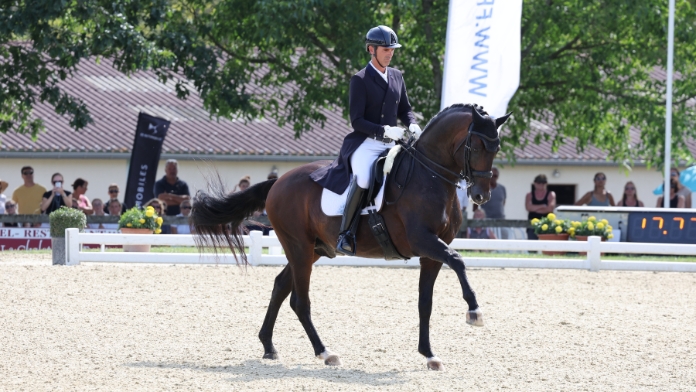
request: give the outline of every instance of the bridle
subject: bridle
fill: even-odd
[[[415,148],[415,140],[412,136],[407,142],[400,140],[397,141],[410,156],[433,174],[450,184],[462,190],[460,181],[465,180],[467,189],[472,186],[474,177],[485,178],[491,179],[493,175],[492,170],[488,171],[482,171],[472,170],[470,162],[471,156],[471,135],[474,134],[479,137],[491,142],[500,142],[499,136],[492,138],[479,132],[473,131],[473,120],[469,126],[466,138],[459,143],[453,153],[455,157],[460,148],[464,147],[464,168],[457,173],[442,166],[435,162],[424,154],[418,152]],[[431,165],[457,178],[457,181],[450,180],[428,165]]]

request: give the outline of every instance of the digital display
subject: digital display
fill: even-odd
[[[627,242],[669,243],[696,244],[696,212],[692,213],[675,213],[666,211],[664,212],[630,212],[628,217],[627,238]]]

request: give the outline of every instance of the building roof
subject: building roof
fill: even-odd
[[[323,112],[327,119],[323,128],[316,126],[295,140],[291,123],[281,127],[267,119],[259,119],[248,122],[224,119],[211,119],[198,95],[193,90],[187,100],[180,100],[176,97],[173,81],[162,85],[153,72],[140,72],[128,77],[115,70],[110,60],[104,59],[100,62],[83,60],[73,78],[62,83],[62,87],[70,94],[84,100],[90,110],[94,123],[77,132],[70,128],[67,118],[57,115],[49,105],[38,103],[33,114],[44,121],[47,132],[41,133],[35,143],[28,135],[12,134],[0,135],[0,156],[9,157],[18,155],[111,158],[128,156],[132,147],[138,114],[142,112],[172,121],[163,146],[162,156],[183,159],[187,156],[210,159],[281,160],[313,160],[333,157],[337,155],[345,135],[351,130],[340,110]],[[567,143],[554,153],[550,141],[543,141],[538,145],[532,144],[514,151],[519,162],[542,163],[584,162],[606,163],[607,153],[590,145],[582,154],[578,154],[574,143]],[[535,120],[532,133],[551,133],[553,126]],[[692,152],[696,157],[696,143],[692,143]],[[639,134],[634,131],[636,142]]]

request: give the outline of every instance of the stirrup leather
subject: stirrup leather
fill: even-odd
[[[345,255],[354,256],[356,252],[356,241],[355,237],[360,217],[359,213],[361,209],[363,196],[366,190],[361,188],[357,184],[357,180],[355,175],[350,184],[342,219],[339,236],[337,242],[336,251]]]

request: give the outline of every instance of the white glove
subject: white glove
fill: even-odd
[[[422,133],[421,128],[417,125],[419,124],[411,123],[409,127],[409,131],[413,134],[416,140],[419,138]]]
[[[403,138],[404,132],[405,131],[403,128],[390,126],[384,126],[384,136],[394,140],[398,140]]]

